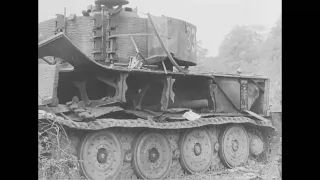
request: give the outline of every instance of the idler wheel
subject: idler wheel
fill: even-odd
[[[255,137],[251,140],[250,145],[250,150],[251,154],[255,155],[256,156],[260,155],[264,150],[264,144],[260,138],[259,137]]]

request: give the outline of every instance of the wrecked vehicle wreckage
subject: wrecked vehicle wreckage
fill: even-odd
[[[217,171],[227,168],[232,168],[245,164],[250,160],[262,162],[271,160],[277,155],[279,147],[279,138],[268,114],[269,79],[261,76],[219,73],[201,74],[188,72],[188,67],[196,65],[195,26],[187,22],[169,17],[156,17],[148,14],[146,19],[139,17],[137,11],[123,6],[128,1],[102,0],[95,0],[95,6],[90,6],[81,17],[57,15],[56,19],[39,23],[39,33],[46,38],[39,42],[38,50],[39,64],[39,120],[50,120],[61,123],[66,129],[72,150],[70,152],[78,157],[83,175],[88,179],[96,180],[105,179],[130,179],[134,178],[153,179],[175,178],[188,173],[200,173],[208,170]]]

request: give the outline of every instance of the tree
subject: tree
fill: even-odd
[[[226,72],[235,73],[239,67],[244,71],[248,73],[258,74],[266,76],[271,79],[270,86],[270,104],[281,104],[281,74],[282,52],[282,20],[280,16],[268,34],[264,34],[265,28],[262,26],[237,26],[232,29],[222,42],[219,48],[219,53],[217,57],[212,57],[208,56],[208,50],[202,47],[201,41],[198,41],[197,51],[198,49],[198,66],[192,68],[194,72],[211,72],[215,71],[220,72]]]
[[[228,67],[226,71],[235,73],[238,68],[241,68],[244,72],[264,75],[265,76],[270,77],[271,81],[270,86],[270,104],[280,104],[281,100],[281,73],[282,51],[282,21],[280,17],[272,28],[268,34],[264,35],[265,28],[261,26],[237,26],[233,28],[225,38],[221,44],[219,48],[219,52],[218,57],[214,58],[215,62],[222,62]]]
[[[271,81],[270,86],[270,104],[272,104],[277,105],[275,104],[281,105],[282,94],[282,88],[281,86],[282,82],[281,77],[282,55],[282,21],[281,16],[277,21],[275,25],[271,30],[267,38],[263,44],[261,49],[260,50],[260,56],[261,56],[259,69],[260,73],[270,77]]]
[[[190,69],[192,72],[203,73],[218,72],[225,72],[228,70],[227,66],[222,63],[221,63],[217,57],[213,57],[208,55],[208,49],[204,48],[201,41],[197,41],[197,66]]]
[[[197,53],[197,66],[189,69],[193,72],[201,73],[202,72],[208,71],[207,70],[203,65],[206,60],[207,62],[208,56],[208,49],[207,49],[202,46],[202,42],[201,41],[197,41],[197,47],[196,45],[197,49],[196,47]]]
[[[205,61],[208,57],[208,49],[204,48],[202,45],[202,41],[197,41],[197,49],[196,47],[197,51],[197,59],[200,63],[201,62]]]
[[[261,43],[263,40],[263,35],[259,32],[265,28],[261,26],[235,26],[231,31],[226,37],[222,43],[219,48],[219,58],[223,59],[223,61],[233,69],[238,69],[236,68],[240,67],[242,61],[247,61],[251,63],[254,60],[258,58],[258,54],[257,45]]]

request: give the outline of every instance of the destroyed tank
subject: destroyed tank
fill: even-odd
[[[275,158],[279,148],[279,139],[268,112],[269,86],[269,78],[265,77],[241,74],[211,73],[203,74],[193,73],[189,70],[189,66],[196,66],[196,27],[186,21],[164,16],[159,17],[141,13],[134,9],[127,7],[128,1],[122,0],[96,0],[95,5],[82,12],[83,16],[69,15],[57,15],[57,18],[39,23],[39,40],[38,47],[39,69],[39,127],[42,121],[51,121],[61,124],[67,132],[69,152],[78,158],[82,174],[88,179],[94,180],[117,179],[170,179],[190,174],[201,173],[207,171],[218,171],[228,168],[233,168],[253,162],[266,162]]]

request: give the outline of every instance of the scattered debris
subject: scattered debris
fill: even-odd
[[[171,109],[167,109],[166,112],[171,113],[180,113],[192,110],[189,108],[169,108]]]
[[[135,57],[130,57],[129,59],[129,63],[128,68],[131,69],[140,69],[142,66],[143,65],[142,61],[140,61]]]
[[[198,119],[202,117],[198,114],[193,112],[193,111],[190,110],[186,112],[183,114],[183,117],[189,120],[189,121],[193,121]]]

